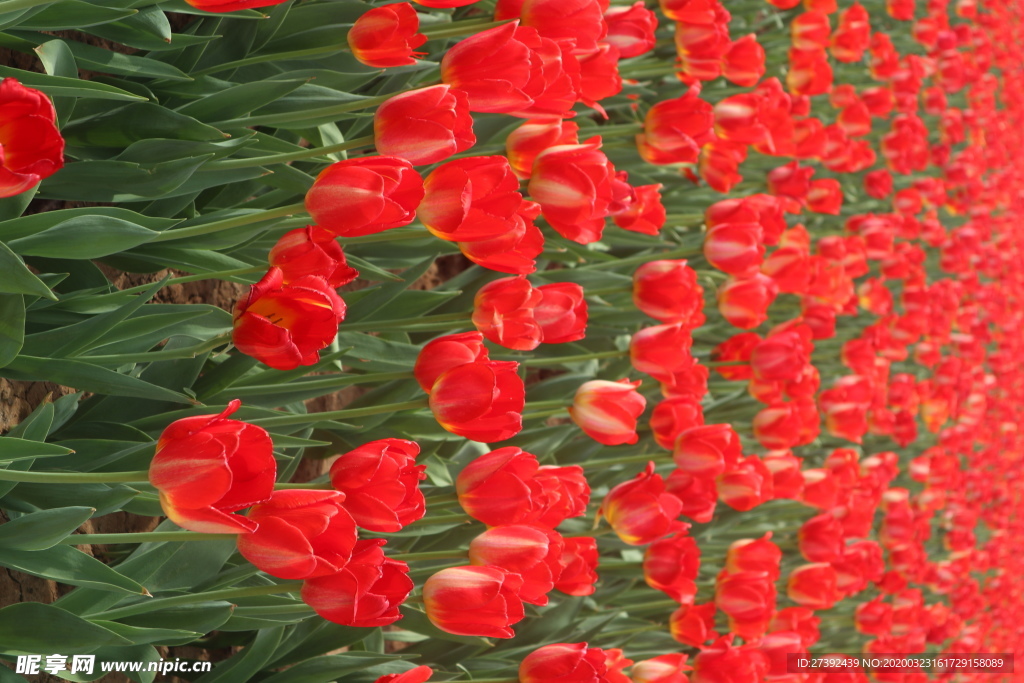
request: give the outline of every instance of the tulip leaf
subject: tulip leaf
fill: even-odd
[[[0,65],[0,77],[10,77],[17,78],[22,84],[39,90],[52,97],[67,96],[86,98],[131,101],[141,101],[147,99],[118,88],[98,82],[29,72]]]
[[[55,174],[44,180],[39,193],[46,198],[98,202],[122,202],[167,196],[188,180],[192,174],[212,156],[206,155],[149,165],[120,161],[81,161],[67,165]]]
[[[71,585],[88,587],[102,590],[134,594],[146,594],[146,589],[141,585],[119,573],[90,555],[68,545],[56,545],[42,550],[28,551],[4,549],[0,556],[0,565],[33,575]]]
[[[251,644],[242,652],[228,660],[217,664],[213,670],[196,679],[193,683],[246,683],[254,678],[255,674],[265,667],[281,641],[286,630],[283,626],[260,629]]]
[[[383,312],[385,316],[389,315],[387,305],[398,297],[411,285],[426,273],[434,262],[434,256],[430,255],[402,273],[402,281],[379,285],[371,294],[367,295],[348,308],[346,315],[346,321],[352,323],[375,317],[375,314]]]
[[[50,653],[58,643],[62,654],[77,654],[90,652],[101,646],[132,644],[129,640],[111,631],[57,607],[37,602],[22,602],[0,609],[0,647],[4,654],[27,654]]]
[[[131,9],[106,7],[79,0],[64,0],[51,4],[25,21],[18,25],[18,30],[54,31],[73,30],[119,20],[136,14],[137,10]]]
[[[189,76],[172,65],[149,58],[115,52],[94,46],[73,41],[68,44],[80,67],[104,73],[138,77],[149,77],[168,80],[193,80]]]
[[[63,359],[41,358],[21,355],[4,369],[4,374],[7,378],[30,381],[48,381],[96,393],[182,403],[193,403],[192,399],[184,394],[160,387],[136,378],[85,362]]]
[[[231,602],[213,601],[208,602],[176,606],[120,618],[121,623],[138,627],[178,629],[197,632],[205,634],[216,629],[229,619],[235,607]]]
[[[27,513],[35,512],[40,509],[51,509],[72,506],[85,506],[97,508],[96,517],[120,510],[127,502],[139,495],[138,491],[123,485],[89,484],[77,484],[73,486],[61,485],[20,483],[15,490],[2,498],[4,507]],[[11,468],[22,465],[24,460],[12,464]]]
[[[56,301],[57,297],[53,293],[40,279],[29,270],[20,257],[16,254],[4,243],[0,241],[0,293],[11,294],[24,294],[47,298]]]
[[[245,115],[267,104],[287,95],[305,83],[307,79],[277,80],[255,81],[218,89],[210,94],[183,105],[177,109],[178,113],[203,121],[225,120]]]
[[[8,241],[30,236],[42,232],[71,219],[80,218],[92,218],[98,220],[104,218],[111,218],[136,224],[151,230],[162,231],[178,224],[182,220],[147,216],[127,209],[115,207],[87,207],[83,208],[63,209],[19,217],[0,223],[0,239]]]
[[[74,123],[64,128],[62,132],[69,144],[103,147],[122,147],[138,141],[164,138],[177,140],[202,142],[224,139],[225,135],[215,128],[203,124],[191,117],[170,110],[150,102],[132,103]]]
[[[93,216],[83,216],[70,219],[49,229],[31,236],[9,241],[10,248],[19,254],[52,258],[94,259],[134,247],[149,241],[159,234],[142,226],[116,218]]]
[[[95,620],[91,623],[104,627],[138,645],[147,644],[156,644],[171,645],[190,642],[203,635],[204,632],[156,627],[146,627],[134,626],[116,622],[100,620]]]
[[[5,366],[17,357],[24,344],[24,331],[26,319],[26,309],[23,294],[0,294],[0,369]]]
[[[39,511],[22,516],[0,526],[0,548],[27,551],[41,550],[54,546],[69,535],[91,517],[95,509],[88,507],[68,507]]]
[[[5,436],[0,438],[0,462],[8,462],[38,457],[51,457],[65,455],[73,452],[71,449],[53,444],[40,441]]]
[[[320,619],[312,619],[295,626],[285,641],[275,652],[272,667],[278,668],[306,660],[319,655],[353,645],[365,639],[374,629],[346,626]]]
[[[407,604],[402,607],[403,618],[398,623],[403,629],[441,640],[488,647],[492,646],[492,641],[478,636],[464,636],[447,633],[438,628],[432,623],[424,612]]]
[[[34,49],[48,74],[71,78],[78,78],[78,69],[74,57],[66,43],[62,40],[50,40]],[[75,98],[67,97],[55,97],[53,103],[57,114],[57,118],[63,137],[63,130],[75,107],[76,103]]]
[[[337,680],[343,676],[360,671],[368,667],[399,659],[398,655],[387,655],[370,652],[347,652],[343,654],[321,656],[295,665],[286,670],[263,679],[261,683],[326,683]]]
[[[172,29],[165,13],[155,6],[141,7],[137,14],[91,28],[87,33],[139,49],[155,51],[167,49],[172,45]]]

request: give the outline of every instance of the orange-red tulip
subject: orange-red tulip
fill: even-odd
[[[14,196],[34,187],[43,179],[52,175],[64,166],[64,141],[56,125],[56,114],[51,100],[40,91],[23,85],[13,78],[4,78],[0,83],[0,198]]]
[[[423,600],[427,616],[436,627],[448,633],[459,635],[504,638],[513,638],[514,632],[510,627],[524,618],[523,601],[518,597],[524,580],[519,575],[494,566],[462,566],[443,569],[428,578],[423,587]]]
[[[427,37],[419,32],[419,23],[418,14],[409,2],[399,2],[369,9],[355,21],[347,36],[347,40],[353,56],[362,63],[373,67],[382,68],[416,64],[416,59],[426,54],[413,51],[427,41]]]
[[[415,459],[420,450],[415,442],[402,439],[389,438],[369,442],[340,456],[331,466],[329,475],[333,487],[345,494],[345,507],[360,527],[380,533],[397,532],[407,525],[423,517],[425,510],[425,500],[418,483],[426,478],[424,465],[415,465]]]
[[[644,545],[683,528],[682,522],[676,520],[682,509],[682,503],[679,498],[666,490],[665,482],[660,475],[654,472],[654,465],[652,461],[644,471],[631,480],[617,485],[607,494],[600,511],[622,541],[631,545]]]
[[[639,438],[636,430],[637,420],[646,407],[646,399],[635,389],[642,383],[638,380],[634,382],[624,379],[616,382],[601,380],[592,380],[580,386],[569,409],[570,417],[588,436],[605,445],[635,444]]]
[[[399,157],[415,165],[436,163],[470,148],[477,141],[472,128],[473,122],[469,112],[467,95],[442,84],[397,94],[379,106],[375,113],[373,123],[376,149],[381,155]]]
[[[558,643],[543,646],[532,652],[523,659],[519,667],[518,676],[520,683],[564,683],[569,681],[583,683],[627,683],[629,679],[620,670],[630,665],[632,661],[624,658],[622,650],[616,649],[603,650],[599,648],[588,648],[587,643]]]
[[[305,197],[306,209],[320,227],[337,236],[352,237],[372,234],[408,224],[414,220],[417,208],[423,198],[423,180],[404,157],[373,156],[343,160],[330,165],[319,174]]]
[[[522,576],[523,582],[518,594],[523,602],[542,606],[548,603],[547,594],[553,589],[562,569],[561,562],[565,542],[557,532],[537,526],[522,524],[494,526],[472,540],[469,546],[469,559],[473,566],[496,566]]]
[[[654,541],[645,552],[643,563],[644,578],[647,584],[656,590],[660,590],[681,604],[692,604],[697,592],[696,579],[699,572],[701,553],[696,541],[684,532]]]
[[[615,175],[614,168],[600,148],[600,138],[594,138],[578,145],[557,145],[544,150],[535,158],[528,190],[531,197],[541,205],[542,213],[549,224],[565,238],[584,244],[599,240],[603,232],[606,217],[610,214],[612,199],[612,185]]]
[[[290,231],[281,237],[271,250],[268,258],[270,265],[281,269],[283,284],[289,284],[307,275],[317,275],[323,277],[331,287],[338,288],[358,278],[358,271],[348,266],[345,256],[333,233],[318,226],[311,225]]]

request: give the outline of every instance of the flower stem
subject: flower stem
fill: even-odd
[[[290,415],[252,420],[251,423],[265,428],[287,426],[318,422],[356,418],[422,408],[427,407],[428,403],[426,397],[406,402],[326,412]]]
[[[577,270],[607,269],[610,265],[616,268],[623,266],[641,265],[656,260],[685,258],[697,256],[703,253],[702,248],[696,248],[682,248],[658,254],[658,253],[653,254],[647,253],[634,256],[617,259],[613,262],[603,261],[578,267]]]
[[[131,354],[100,355],[92,356],[88,355],[80,356],[80,360],[96,363],[113,363],[117,365],[122,365],[130,363],[141,363],[165,360],[194,358],[205,352],[227,343],[231,341],[231,333],[227,332],[194,346],[184,348]]]
[[[615,358],[627,356],[630,352],[627,350],[611,350],[613,351],[594,352],[589,354],[585,354],[548,358],[532,358],[521,361],[523,365],[532,367],[537,366],[547,367],[560,365],[564,363],[573,362],[580,362],[608,358]]]
[[[423,27],[421,25],[420,33],[426,36],[428,40],[431,40],[472,35],[484,30],[497,27],[506,24],[510,20],[494,21],[483,19],[471,19],[456,22],[440,23]]]
[[[107,483],[141,483],[148,482],[149,471],[142,471],[86,473],[74,472],[26,471],[0,469],[0,481],[31,483],[60,484]]]
[[[285,206],[194,226],[169,230],[162,233],[148,243],[156,243],[184,239],[211,234],[252,224],[305,212],[304,202]]]
[[[75,534],[62,539],[61,543],[71,545],[165,542],[178,542],[204,540],[220,540],[237,538],[237,534],[204,533],[185,531],[167,531],[165,532],[111,533],[81,534]]]
[[[403,561],[420,561],[435,560],[458,559],[464,559],[468,557],[467,551],[452,550],[445,550],[441,551],[418,552],[406,553],[401,553],[389,556],[392,559]]]
[[[385,320],[368,321],[360,323],[350,324],[342,323],[341,332],[366,331],[377,331],[393,329],[399,329],[405,331],[428,331],[436,329],[446,329],[468,325],[472,316],[471,311],[418,317],[412,322],[407,319]],[[438,326],[439,322],[444,324]]]
[[[330,117],[339,117],[343,114],[376,107],[404,91],[399,91],[385,95],[361,98],[350,102],[329,106],[309,109],[302,112],[296,112],[245,117],[216,122],[210,125],[220,128],[235,126],[251,127],[256,126],[279,126]]]
[[[629,456],[624,456],[616,458],[608,458],[588,461],[577,463],[584,468],[603,468],[616,465],[623,464],[645,463],[649,461],[666,461],[667,453],[663,454],[656,454],[648,453]]]
[[[147,601],[86,616],[89,620],[113,620],[158,610],[173,606],[213,601],[228,600],[237,598],[278,594],[296,592],[302,588],[302,581],[292,581],[283,583],[267,585],[233,588],[194,594],[152,599]]]
[[[355,374],[344,376],[335,375],[321,376],[305,381],[280,384],[256,385],[233,388],[227,391],[232,398],[245,398],[251,396],[261,396],[292,392],[297,390],[320,389],[339,389],[345,386],[382,382],[404,379],[410,379],[414,377],[413,372],[398,372]]]
[[[221,170],[249,168],[314,158],[337,152],[372,146],[374,142],[374,135],[368,135],[333,145],[306,149],[298,151],[258,157],[229,159],[221,161],[210,162],[203,168],[207,170]]]
[[[456,493],[452,492],[453,493],[439,494],[432,496],[427,496],[425,499],[425,504],[428,508],[432,506],[444,505],[458,502],[458,496]]]

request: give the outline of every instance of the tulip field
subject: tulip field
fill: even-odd
[[[1024,1],[1006,0],[0,0],[0,430],[0,529],[0,681],[186,681],[198,683],[892,683],[1013,681],[1015,654],[1024,654],[1024,495],[1024,48]]]

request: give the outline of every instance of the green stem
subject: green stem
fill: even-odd
[[[194,358],[205,352],[230,342],[232,333],[227,332],[194,346],[183,348],[132,354],[96,355],[89,355],[78,357],[82,360],[94,363],[114,363],[118,365],[133,363],[140,363],[166,360]]]
[[[249,396],[259,396],[293,392],[297,390],[304,391],[310,389],[339,389],[345,386],[382,382],[404,379],[410,379],[414,377],[412,372],[369,373],[360,375],[339,376],[333,375],[325,377],[321,376],[305,381],[281,384],[253,385],[228,389],[221,393],[229,393],[232,398],[245,398]],[[346,327],[343,331],[349,331]]]
[[[114,620],[158,610],[173,606],[248,597],[297,592],[302,588],[302,581],[293,581],[277,584],[225,589],[216,591],[163,598],[158,598],[135,604],[85,616],[91,620]]]
[[[422,227],[410,227],[408,228],[399,228],[386,230],[385,232],[355,237],[340,238],[340,243],[344,246],[355,244],[376,243],[420,239],[424,239],[432,235]]]
[[[530,412],[521,414],[524,421],[534,419],[547,418],[559,415],[566,412],[568,406],[561,406],[563,407],[553,409]]]
[[[368,135],[333,145],[306,149],[294,152],[271,155],[259,157],[232,159],[210,162],[203,168],[207,170],[224,170],[256,167],[313,158],[337,152],[372,146],[374,142],[374,135]]]
[[[282,52],[259,55],[222,63],[200,70],[191,72],[192,78],[271,61],[282,60],[329,54],[346,51],[348,47],[344,47],[339,44]]]
[[[435,524],[446,524],[454,522],[470,522],[473,520],[464,513],[454,513],[447,515],[427,516],[413,523],[416,524],[422,525]]]
[[[590,270],[602,268],[607,268],[611,266],[618,268],[625,265],[638,265],[657,260],[685,258],[697,256],[703,253],[702,248],[683,248],[658,254],[642,254],[618,259],[613,262],[604,261],[578,267],[578,270]]]
[[[429,510],[430,506],[444,505],[454,503],[458,503],[458,495],[452,491],[452,493],[440,494],[425,497],[425,504]]]
[[[250,423],[265,427],[278,427],[303,424],[313,422],[329,421],[391,413],[406,410],[412,410],[427,407],[428,403],[427,398],[423,398],[405,402],[359,408],[306,414],[286,415],[279,417],[263,418],[249,421]]]
[[[165,532],[110,533],[84,534],[75,534],[62,539],[59,543],[72,545],[133,543],[160,542],[168,542],[235,539],[237,534],[202,533],[186,531],[169,531]]]
[[[298,203],[264,211],[260,211],[249,214],[189,227],[167,230],[148,243],[156,243],[202,236],[252,224],[305,212],[305,203]]]
[[[628,356],[629,350],[612,350],[614,351],[595,352],[588,354],[583,354],[550,358],[532,358],[521,361],[523,365],[530,367],[534,367],[538,366],[547,367],[560,365],[564,363],[611,358],[615,358]]]
[[[603,138],[630,137],[643,131],[643,124],[636,122],[632,123],[607,125],[600,126],[595,129],[596,134]]]
[[[332,487],[330,482],[315,482],[295,483],[290,482],[276,483],[274,487],[276,490],[302,489],[317,490],[331,490]]]
[[[401,553],[389,556],[393,559],[407,562],[412,561],[442,560],[453,559],[465,559],[469,557],[466,551],[448,550],[442,551],[417,552],[407,553]]]
[[[667,453],[648,453],[629,456],[625,456],[614,458],[599,459],[577,463],[585,469],[590,468],[604,468],[616,465],[623,464],[645,463],[649,461],[653,461],[657,464],[659,461],[668,463],[671,459]]]
[[[472,316],[471,311],[418,317],[412,322],[408,319],[370,321],[352,324],[343,323],[340,331],[344,332],[363,331],[377,331],[393,329],[408,330],[416,329],[425,331],[438,323],[461,323],[461,325],[453,325],[449,324],[436,329],[445,329],[462,326],[469,324]]]
[[[614,287],[584,289],[584,293],[586,297],[595,296],[601,296],[609,294],[626,293],[632,293],[632,286],[616,286]]]
[[[91,473],[71,472],[25,471],[0,469],[0,481],[31,483],[60,484],[106,483],[141,483],[148,482],[149,471],[109,472]]]
[[[506,24],[510,20],[495,21],[476,19],[466,20],[425,26],[421,26],[420,33],[426,36],[428,40],[456,37],[475,34],[479,32]]]
[[[343,114],[355,111],[377,107],[393,97],[406,91],[398,91],[386,95],[367,97],[341,104],[310,109],[302,112],[296,112],[284,114],[272,114],[231,119],[210,124],[219,128],[235,126],[251,127],[256,126],[276,126],[302,122],[310,120],[331,117],[339,117]]]

